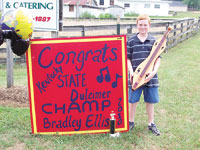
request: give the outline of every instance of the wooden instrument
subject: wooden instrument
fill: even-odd
[[[145,84],[145,79],[148,75],[149,72],[153,71],[154,67],[154,64],[156,60],[165,49],[166,45],[167,34],[168,35],[171,29],[172,28],[168,28],[168,29],[160,39],[156,40],[149,55],[136,69],[133,75],[132,88],[132,90],[135,90],[144,84]]]

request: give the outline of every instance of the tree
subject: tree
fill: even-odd
[[[183,0],[184,3],[188,5],[189,8],[200,8],[200,0]]]

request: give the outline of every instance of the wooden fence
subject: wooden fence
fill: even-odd
[[[200,27],[200,17],[199,19],[189,18],[190,19],[172,20],[162,20],[162,22],[152,22],[151,27],[150,34],[154,35],[155,37],[159,37],[165,32],[168,27],[172,27],[172,30],[168,36],[167,43],[166,51],[170,48],[187,39],[199,31]],[[60,34],[61,32],[51,32],[51,37],[68,37],[72,34],[74,37],[74,32],[80,32],[82,37],[83,36],[95,36],[90,34],[96,31],[100,31],[101,35],[111,35],[115,35],[126,34],[128,39],[133,33],[137,32],[136,31],[136,24],[133,23],[129,24],[121,24],[119,19],[116,24],[112,25],[84,26],[86,25],[70,26],[63,26],[63,28],[62,32],[69,32],[68,33],[67,35],[66,33],[62,35]],[[26,60],[25,55],[24,55],[20,57],[13,57],[13,55],[11,51],[9,39],[6,42],[6,47],[4,48],[0,48],[0,63],[7,63],[7,86],[8,88],[13,86],[14,85],[13,76],[13,63],[24,63]],[[44,38],[42,37],[33,37],[36,38]],[[96,36],[100,34],[98,32]],[[73,33],[69,34],[71,31]],[[111,33],[108,31],[112,31]]]
[[[175,46],[179,43],[190,37],[196,33],[200,30],[200,16],[199,19],[190,18],[186,19],[152,19],[151,29],[150,30],[150,34],[154,35],[156,37],[160,37],[165,31],[168,27],[172,27],[172,30],[168,36],[167,45],[166,51],[171,48]],[[75,37],[76,35],[81,36],[88,36],[109,35],[113,35],[126,34],[128,38],[135,33],[136,33],[136,26],[135,21],[136,20],[132,19],[133,23],[131,24],[120,23],[119,19],[116,24],[110,25],[88,25],[90,26],[83,25],[67,26],[63,26],[62,31],[63,32],[51,32],[50,37],[57,37],[61,38],[66,37]],[[0,63],[6,63],[6,48],[0,48]],[[15,56],[13,57],[14,61],[14,63],[24,63],[26,60],[25,55],[24,55],[20,57]],[[32,38],[45,38],[41,36],[39,37],[36,36]],[[80,33],[79,35],[76,33]]]

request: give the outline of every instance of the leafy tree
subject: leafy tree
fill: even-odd
[[[196,8],[200,8],[200,0],[183,0],[186,5],[187,3],[188,7]]]

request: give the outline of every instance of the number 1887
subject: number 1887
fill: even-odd
[[[47,17],[37,16],[33,19],[36,21],[41,22],[46,22],[50,21],[51,17]]]

